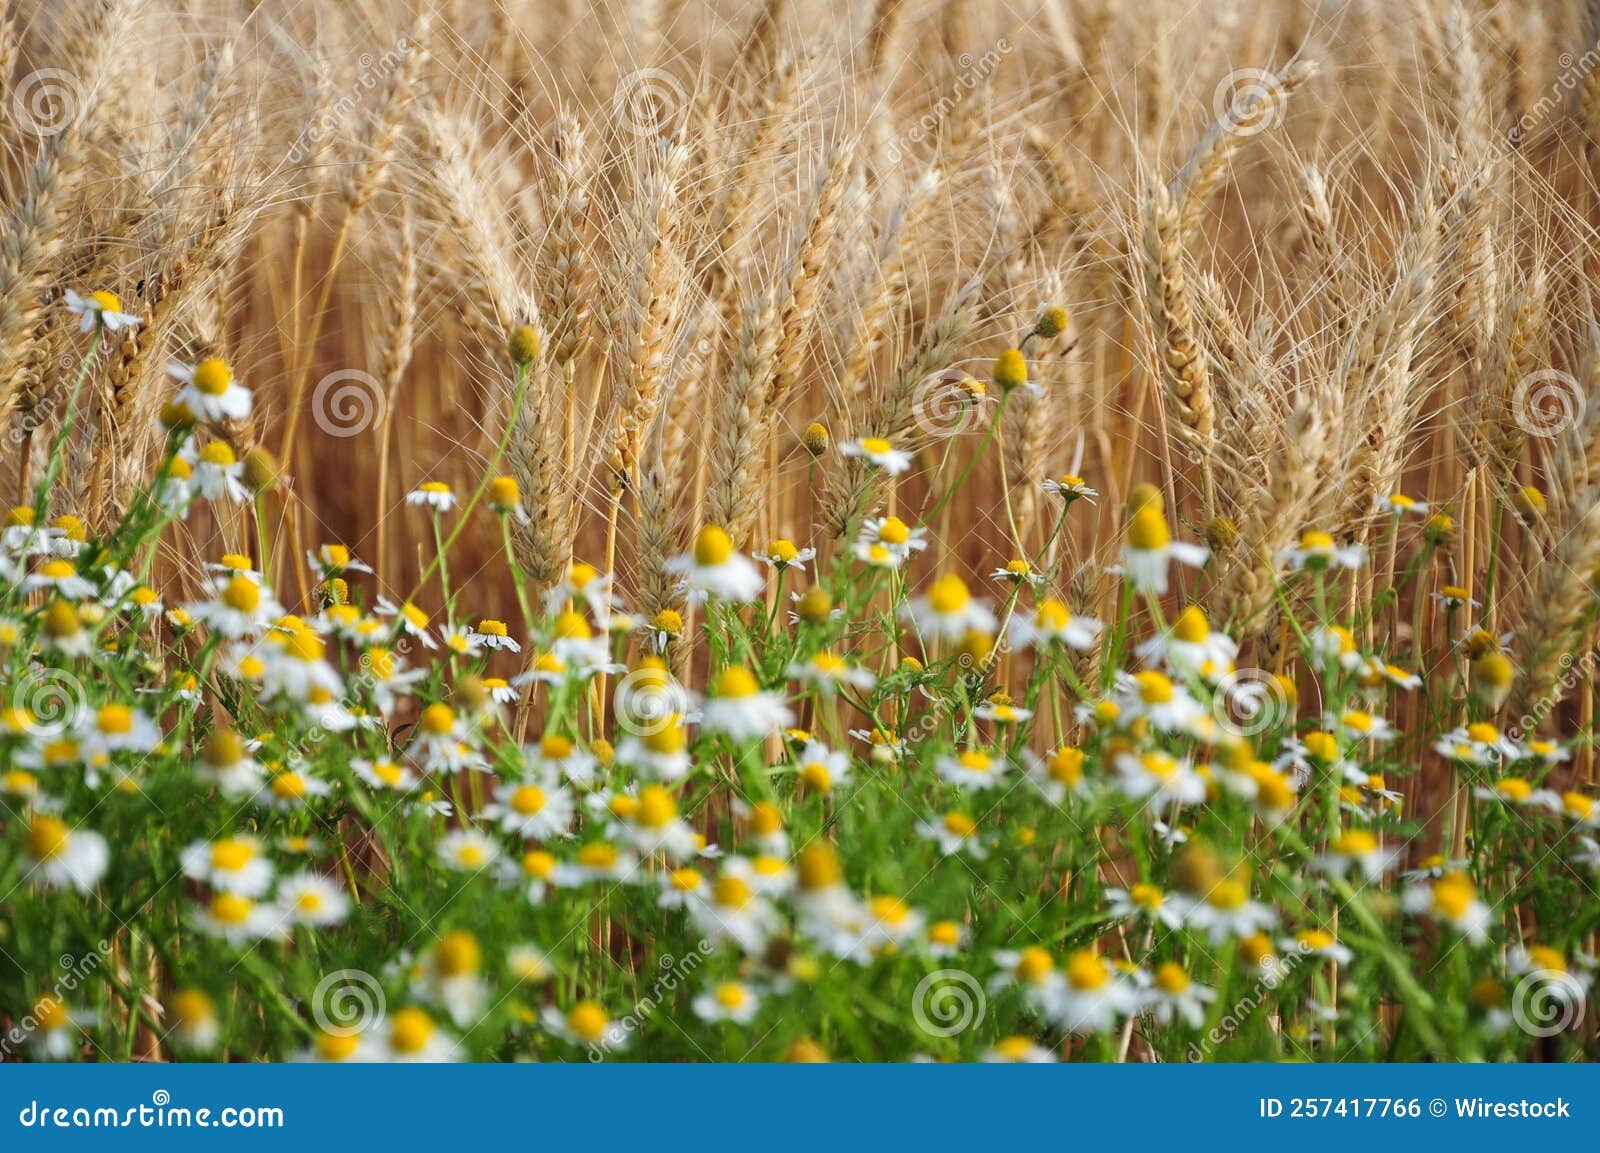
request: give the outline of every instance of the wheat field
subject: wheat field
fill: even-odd
[[[616,0],[12,1],[0,3],[0,577],[0,1060],[1576,1060],[1594,1057],[1600,838],[1594,751],[1600,504],[1600,3],[1498,0]]]

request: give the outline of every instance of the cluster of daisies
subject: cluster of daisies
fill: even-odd
[[[1593,992],[1600,813],[1564,745],[1501,727],[1512,671],[1502,638],[1468,627],[1437,686],[1360,642],[1372,622],[1335,616],[1367,553],[1312,530],[1279,558],[1285,649],[1269,673],[1240,664],[1241,641],[1176,590],[1206,570],[1209,548],[1177,539],[1159,491],[1140,485],[1130,494],[1109,619],[1097,619],[1063,594],[1057,535],[1097,490],[1077,475],[1042,482],[1058,516],[1047,548],[972,578],[932,568],[928,527],[889,513],[865,517],[833,548],[780,539],[748,551],[719,526],[703,525],[669,569],[681,583],[679,608],[636,616],[608,574],[580,561],[536,596],[508,557],[520,609],[512,621],[463,613],[443,555],[470,517],[526,517],[515,479],[490,474],[465,499],[435,480],[409,497],[440,550],[417,589],[397,590],[338,542],[295,556],[220,554],[180,597],[150,585],[155,542],[199,504],[265,500],[275,466],[234,460],[221,427],[250,412],[250,392],[217,357],[172,366],[167,451],[123,521],[101,537],[39,498],[8,513],[1,534],[0,903],[7,907],[0,1020],[8,1051],[42,1058],[233,1057],[350,1061],[580,1059],[954,1059],[1006,1061],[1527,1057],[1539,1045],[1591,1050],[1582,1022]],[[867,435],[837,448],[892,478],[917,462],[911,451]],[[68,297],[88,333],[137,324],[108,293]],[[1419,812],[1412,793],[1425,760],[1447,772],[1447,809]],[[68,989],[52,959],[98,949],[119,957]],[[1015,349],[995,364],[999,404],[1030,381]],[[272,577],[302,565],[311,594],[295,597]],[[1441,603],[1455,624],[1473,617],[1466,594]],[[1424,505],[1396,497],[1392,532]],[[1428,533],[1408,574],[1426,580]]]

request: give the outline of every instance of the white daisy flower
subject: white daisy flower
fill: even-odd
[[[340,923],[347,917],[350,905],[349,899],[341,887],[322,874],[309,871],[304,871],[285,877],[278,887],[276,902],[285,917],[294,922],[314,927],[322,927]]]
[[[204,421],[243,420],[250,415],[252,404],[251,393],[235,379],[230,368],[221,358],[205,357],[192,366],[174,360],[167,365],[168,374],[183,384],[175,399],[196,418]]]
[[[935,759],[935,771],[942,780],[954,787],[980,791],[987,789],[999,783],[1010,768],[1009,762],[1003,757],[996,757],[977,749],[967,749],[953,755],[943,755]]]
[[[753,987],[743,982],[735,981],[726,981],[715,984],[706,991],[695,996],[691,1002],[692,1011],[703,1021],[713,1024],[728,1023],[747,1025],[753,1020],[760,1006],[761,998]]]
[[[730,665],[722,669],[713,681],[712,694],[704,704],[702,723],[706,732],[721,732],[736,742],[759,739],[792,723],[793,715],[780,692],[761,691],[753,673],[743,666]]]
[[[481,831],[471,828],[451,830],[440,840],[437,851],[438,858],[446,867],[463,872],[476,873],[489,867],[499,858],[501,851],[499,844]]]
[[[26,824],[25,852],[33,863],[29,876],[47,888],[70,888],[82,893],[92,892],[110,864],[109,848],[105,838],[92,830],[71,828],[60,818],[50,813],[36,812]]]
[[[113,333],[141,324],[141,318],[124,311],[120,299],[115,293],[105,290],[96,290],[84,296],[69,288],[65,294],[65,302],[69,311],[81,317],[80,331],[86,333],[99,326]]]
[[[1043,483],[1043,488],[1048,492],[1068,502],[1078,499],[1086,499],[1091,505],[1095,503],[1099,493],[1087,484],[1083,478],[1070,474],[1065,474],[1059,478],[1048,478]]]
[[[1480,944],[1488,940],[1488,931],[1493,919],[1492,911],[1478,897],[1476,888],[1467,876],[1460,872],[1446,872],[1435,880],[1415,883],[1406,890],[1402,898],[1402,907],[1411,914],[1429,918],[1447,926],[1463,936],[1469,943]]]
[[[669,559],[665,565],[668,572],[682,575],[690,599],[697,603],[711,598],[733,602],[748,602],[760,596],[765,586],[765,578],[752,560],[735,550],[732,540],[722,528],[708,524],[700,531],[690,552]]]
[[[863,437],[840,443],[839,450],[843,456],[863,459],[892,476],[902,474],[910,468],[912,461],[911,453],[894,448],[888,440],[880,437]]]
[[[1297,571],[1322,571],[1330,568],[1359,569],[1366,561],[1365,545],[1357,544],[1338,546],[1330,534],[1315,530],[1306,530],[1301,535],[1298,547],[1282,550],[1275,557],[1276,562]]]
[[[540,840],[567,836],[575,813],[575,806],[570,792],[548,781],[537,783],[501,783],[495,789],[495,801],[482,809],[485,820],[498,823],[504,831],[529,839]]]
[[[199,841],[189,844],[180,853],[180,866],[185,876],[214,888],[256,898],[265,894],[271,886],[274,874],[272,862],[262,855],[261,843],[249,835],[224,838],[210,842]]]
[[[1011,619],[1010,632],[1013,643],[1020,647],[1061,644],[1078,651],[1092,651],[1104,626],[1095,618],[1074,616],[1061,601],[1046,597],[1038,602],[1032,616],[1016,615]]]
[[[424,507],[436,513],[448,513],[454,508],[457,498],[448,484],[436,481],[425,482],[406,496],[407,503],[415,506]]]
[[[1205,564],[1209,557],[1209,550],[1202,545],[1172,540],[1170,528],[1160,508],[1154,503],[1146,503],[1135,512],[1129,523],[1124,551],[1124,566],[1127,577],[1138,590],[1164,596],[1169,586],[1169,565],[1174,562],[1197,568]]]
[[[974,631],[992,636],[996,627],[995,617],[986,605],[972,597],[966,583],[954,573],[939,577],[928,589],[926,594],[909,600],[901,609],[901,616],[923,635],[955,641]]]

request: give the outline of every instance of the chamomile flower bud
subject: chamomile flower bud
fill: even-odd
[[[810,422],[801,433],[801,443],[805,450],[813,457],[819,457],[827,452],[830,441],[830,434],[828,428],[820,422]]]
[[[1142,481],[1131,488],[1125,502],[1126,510],[1131,518],[1146,507],[1152,507],[1159,513],[1164,513],[1164,498],[1162,492],[1156,485]]]
[[[1423,530],[1425,539],[1432,544],[1440,544],[1450,539],[1454,531],[1454,522],[1450,516],[1439,512],[1428,517],[1424,524]]]
[[[1520,519],[1526,524],[1530,525],[1541,519],[1547,511],[1547,501],[1545,495],[1539,488],[1530,485],[1519,488],[1513,497],[1513,505]]]
[[[995,360],[991,376],[994,383],[1002,393],[1008,393],[1029,383],[1027,362],[1020,350],[1014,348],[1003,351]]]
[[[1065,308],[1058,306],[1048,306],[1041,309],[1036,319],[1033,331],[1038,335],[1046,339],[1052,339],[1065,331],[1070,321],[1069,313]]]
[[[158,412],[158,422],[170,432],[185,431],[191,430],[197,422],[196,414],[181,400],[175,399],[163,403]]]
[[[531,364],[538,356],[541,348],[540,333],[530,324],[524,323],[514,326],[507,338],[507,352],[512,364],[521,367]]]
[[[833,599],[822,585],[813,585],[798,596],[795,602],[795,613],[800,620],[810,624],[819,624],[828,620],[833,610]]]
[[[260,494],[273,488],[280,476],[280,467],[273,454],[262,446],[257,445],[247,451],[241,461],[242,468],[241,477],[244,483],[253,493]]]
[[[1202,528],[1202,535],[1213,552],[1220,553],[1224,552],[1234,544],[1238,537],[1237,525],[1232,519],[1224,515],[1218,515],[1209,519]]]

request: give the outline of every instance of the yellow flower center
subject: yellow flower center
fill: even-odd
[[[574,1006],[569,1012],[566,1019],[567,1027],[578,1038],[587,1043],[594,1043],[601,1038],[610,1024],[610,1019],[606,1012],[597,1004],[591,1001],[583,1001]]]
[[[1450,873],[1440,878],[1435,884],[1433,891],[1433,906],[1436,913],[1446,919],[1457,920],[1464,916],[1476,898],[1476,889],[1469,879],[1460,873]]]
[[[66,849],[70,840],[70,833],[65,823],[58,818],[47,814],[37,814],[28,827],[27,845],[30,855],[38,861],[47,861],[59,857]]]
[[[353,1055],[359,1043],[359,1035],[355,1033],[347,1034],[339,1034],[323,1032],[319,1034],[315,1044],[317,1053],[323,1060],[331,1062],[343,1061]]]
[[[616,847],[604,842],[597,842],[583,846],[575,856],[579,865],[587,868],[599,870],[609,870],[616,865],[618,857]]]
[[[928,601],[930,608],[937,614],[943,616],[955,615],[963,610],[971,599],[967,584],[956,574],[946,574],[938,579],[929,590]]]
[[[1084,755],[1081,749],[1068,746],[1056,749],[1047,760],[1047,768],[1052,779],[1069,787],[1076,787],[1082,780]]]
[[[976,822],[968,815],[958,812],[950,812],[945,815],[943,819],[944,828],[951,834],[964,838],[972,836],[976,831]]]
[[[1165,992],[1176,995],[1181,993],[1188,989],[1191,983],[1189,976],[1180,966],[1174,963],[1168,962],[1159,966],[1154,975],[1157,986]]]
[[[1036,610],[1035,621],[1037,627],[1046,630],[1059,631],[1071,623],[1072,615],[1065,605],[1058,600],[1051,598],[1041,601]]]
[[[800,775],[803,781],[815,790],[825,793],[832,788],[832,776],[826,765],[820,762],[809,762],[802,767]]]
[[[435,967],[440,974],[447,977],[460,976],[476,972],[481,965],[482,951],[478,941],[471,933],[458,930],[443,934],[435,950],[434,957]]]
[[[759,691],[759,684],[750,670],[742,666],[728,666],[719,673],[714,684],[714,695],[723,698],[743,698],[756,695]]]
[[[716,1001],[721,1007],[731,1010],[741,1009],[749,1000],[749,994],[745,987],[735,982],[726,982],[718,985],[715,994]]]
[[[735,910],[744,908],[750,901],[753,895],[749,886],[741,877],[725,874],[718,878],[713,887],[713,897],[718,906]]]
[[[435,736],[443,736],[452,732],[455,724],[455,714],[450,707],[441,703],[436,703],[426,707],[420,717],[419,726],[425,733]]]
[[[1190,605],[1183,610],[1174,624],[1173,634],[1176,639],[1188,643],[1199,643],[1205,641],[1210,632],[1205,614],[1198,606]]]
[[[215,357],[207,357],[196,364],[192,376],[193,386],[199,391],[208,395],[219,396],[227,391],[233,380],[231,371],[225,362]]]
[[[876,437],[868,437],[859,441],[862,451],[870,455],[882,455],[888,453],[892,450],[891,444],[887,439]]]
[[[1021,981],[1033,984],[1040,984],[1054,971],[1055,962],[1047,951],[1037,946],[1028,946],[1021,951],[1015,969],[1015,975]]]
[[[1345,856],[1358,856],[1374,852],[1378,846],[1377,838],[1371,833],[1365,830],[1353,829],[1343,832],[1337,839],[1333,850],[1338,854]]]
[[[1103,987],[1110,978],[1112,972],[1100,956],[1088,951],[1078,951],[1069,958],[1066,968],[1066,976],[1073,988],[1080,990],[1094,990]]]
[[[505,638],[508,634],[506,625],[503,621],[492,619],[484,619],[479,621],[476,632],[485,635]]]
[[[733,554],[733,542],[725,530],[715,525],[706,525],[699,533],[694,544],[693,557],[696,565],[705,568],[717,567],[729,561]]]
[[[546,797],[543,789],[535,785],[523,785],[515,790],[511,803],[512,807],[517,813],[527,816],[535,815],[542,811],[546,804]]]
[[[230,872],[238,871],[254,859],[256,852],[254,844],[246,840],[237,838],[229,838],[213,843],[210,854],[212,867],[221,871]]]
[[[389,1039],[390,1045],[396,1052],[412,1054],[421,1052],[431,1039],[436,1029],[435,1023],[427,1013],[420,1009],[408,1006],[394,1013]]]
[[[210,916],[217,922],[227,925],[241,925],[248,921],[255,908],[254,902],[248,898],[232,892],[219,892],[212,897],[208,906]]]
[[[768,556],[777,561],[786,564],[793,563],[798,557],[798,548],[794,543],[786,539],[778,539],[770,542],[768,549]]]
[[[120,313],[122,309],[120,298],[116,293],[104,289],[91,292],[88,297],[104,312]]]
[[[1138,685],[1140,697],[1147,705],[1166,704],[1173,700],[1175,693],[1173,682],[1163,674],[1150,669],[1136,674],[1135,679]]]
[[[910,907],[905,901],[892,896],[880,895],[872,898],[869,903],[870,912],[878,921],[893,925],[898,925],[904,922],[910,913]]]
[[[657,829],[664,828],[678,816],[678,809],[672,794],[661,785],[651,785],[641,791],[636,819],[637,823],[644,827]]]
[[[909,540],[910,532],[905,522],[898,517],[890,516],[883,520],[878,530],[877,535],[879,541],[885,544],[894,545],[903,545]]]
[[[964,769],[975,772],[986,773],[991,770],[993,762],[990,756],[978,750],[966,750],[958,755],[957,761]]]
[[[1167,548],[1171,541],[1171,533],[1161,509],[1153,503],[1147,503],[1136,510],[1129,523],[1127,540],[1129,549],[1144,552],[1158,552]]]
[[[1504,778],[1497,783],[1495,787],[1499,795],[1509,800],[1519,802],[1527,800],[1532,792],[1532,785],[1525,779],[1513,776]]]

